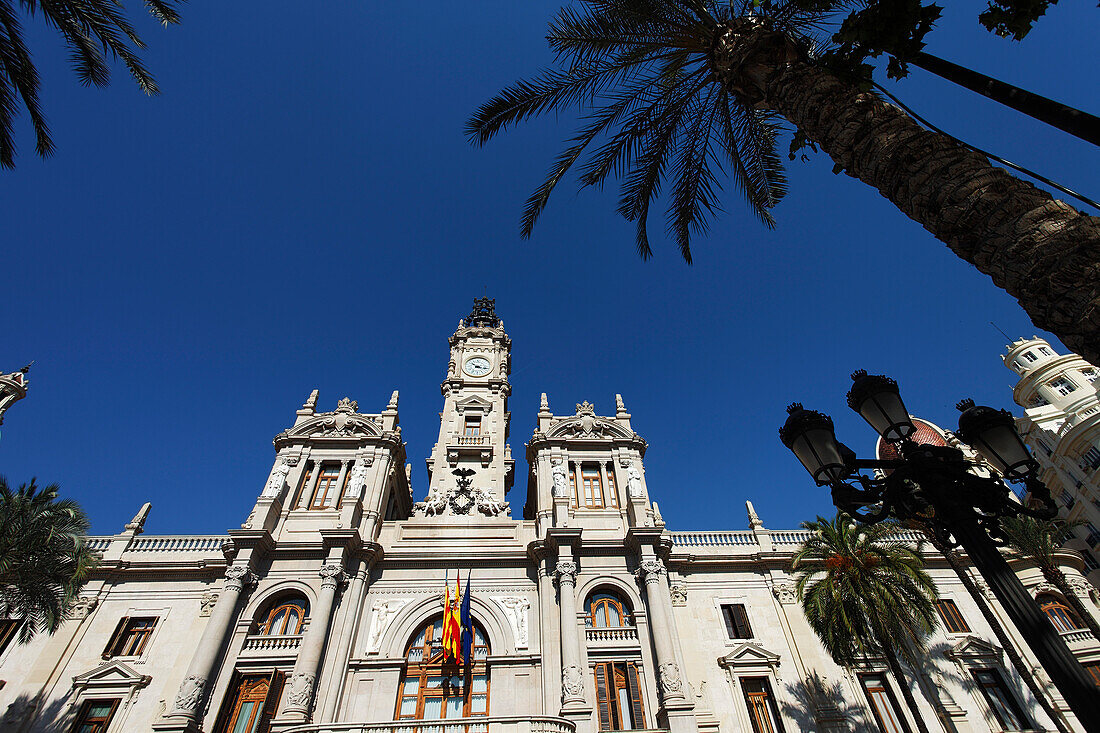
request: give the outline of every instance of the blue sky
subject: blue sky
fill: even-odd
[[[544,28],[559,2],[336,3],[306,13],[300,3],[186,4],[183,25],[165,29],[142,19],[148,62],[164,92],[146,99],[120,70],[108,90],[79,88],[58,42],[38,24],[28,23],[58,152],[45,162],[34,157],[30,127],[21,126],[18,169],[0,174],[5,250],[1,369],[13,370],[34,359],[29,396],[7,413],[0,443],[0,471],[13,481],[57,482],[88,509],[94,533],[116,533],[145,501],[151,501],[150,533],[217,533],[244,521],[274,459],[271,437],[289,425],[311,389],[319,388],[323,410],[349,395],[366,411],[380,411],[395,388],[418,500],[426,490],[425,460],[437,435],[448,336],[475,296],[493,296],[513,341],[512,449],[521,460],[543,390],[558,414],[587,398],[605,415],[620,392],[650,448],[645,463],[651,493],[673,529],[744,528],[744,499],[752,499],[769,527],[791,527],[832,507],[776,436],[793,399],[833,414],[841,440],[867,454],[875,436],[843,403],[852,369],[863,368],[897,377],[911,411],[950,428],[960,396],[1011,408],[1012,374],[998,361],[1005,341],[990,320],[1013,336],[1037,333],[1017,303],[862,183],[833,173],[823,154],[790,166],[791,193],[776,211],[778,229],[762,229],[731,189],[724,214],[694,246],[695,266],[686,266],[654,222],[655,259],[642,263],[634,253],[632,226],[614,214],[615,193],[560,188],[529,242],[518,238],[520,207],[572,130],[566,117],[529,124],[476,151],[463,139],[463,120],[494,91],[549,61]],[[1088,2],[1055,6],[1022,44],[995,38],[974,20],[985,2],[952,2],[928,50],[1093,113],[1100,88],[1095,71],[1100,15]],[[1100,197],[1098,149],[915,69],[910,78],[887,88],[950,132],[1092,195]],[[522,478],[509,498],[521,507],[526,489]]]

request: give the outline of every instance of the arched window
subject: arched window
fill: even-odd
[[[395,719],[451,719],[489,715],[489,672],[487,662],[489,647],[484,631],[474,623],[473,657],[467,677],[465,666],[456,665],[453,661],[443,662],[442,633],[442,617],[429,622],[417,632],[408,646],[406,654],[406,668],[400,683]]]
[[[258,633],[265,636],[280,635],[292,635],[301,634],[303,623],[308,613],[308,603],[304,598],[296,597],[275,602],[259,627]]]
[[[634,626],[629,606],[618,596],[612,593],[604,591],[597,591],[590,595],[587,607],[586,627],[595,628],[613,628]]]
[[[1054,625],[1057,630],[1062,633],[1079,629],[1083,627],[1076,615],[1062,600],[1050,594],[1041,594],[1036,599],[1043,611]]]

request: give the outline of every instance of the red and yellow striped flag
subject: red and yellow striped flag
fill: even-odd
[[[457,663],[461,663],[461,624],[459,616],[460,590],[458,577],[456,577],[456,589],[453,606],[448,585],[445,580],[445,606],[443,618],[442,641],[444,661],[449,658]]]

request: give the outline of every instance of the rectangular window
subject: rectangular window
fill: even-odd
[[[1037,361],[1037,357],[1033,352],[1027,351],[1023,355],[1028,362],[1033,362]]]
[[[0,619],[0,654],[5,650],[15,637],[20,623],[17,619]]]
[[[1045,356],[1049,356],[1053,353],[1046,347],[1039,347],[1040,354],[1044,355]]]
[[[784,733],[784,729],[779,715],[777,706],[767,678],[759,677],[742,677],[740,681],[749,715],[750,720],[754,733]]]
[[[617,485],[616,484],[613,464],[606,464],[606,472],[608,484],[608,493],[610,500],[610,505],[613,507],[618,507]]]
[[[1093,446],[1082,455],[1080,464],[1083,469],[1087,471],[1093,470],[1100,466],[1100,449]]]
[[[213,729],[214,733],[269,733],[271,720],[275,713],[282,693],[285,675],[282,671],[277,670],[269,674],[245,675],[235,671],[217,720]]]
[[[121,699],[86,700],[81,706],[72,733],[103,733],[107,729]]]
[[[600,470],[598,466],[581,466],[581,478],[584,500],[584,506],[587,508],[603,508],[605,505]]]
[[[157,621],[157,617],[123,617],[117,626],[115,631],[102,656],[106,659],[116,656],[139,656],[143,653]]]
[[[594,669],[596,693],[599,712],[600,730],[628,730],[645,728],[644,707],[638,667],[635,662],[607,662],[597,664]]]
[[[1076,385],[1071,381],[1063,377],[1057,377],[1049,383],[1050,388],[1054,389],[1059,395],[1067,395],[1076,390]]]
[[[744,604],[723,604],[720,608],[729,639],[749,639],[753,638],[753,634],[749,622],[746,609]]]
[[[1013,697],[1005,685],[998,671],[994,669],[971,669],[971,673],[1002,729],[1009,731],[1018,731],[1030,729],[1030,725]]]
[[[935,602],[936,607],[947,631],[950,633],[966,633],[971,631],[969,627],[959,611],[954,601],[947,599],[940,599]]]
[[[464,422],[464,436],[469,437],[476,437],[481,435],[481,416],[477,415],[470,415],[465,417]]]
[[[1100,377],[1100,373],[1095,369],[1083,369],[1082,374],[1087,381],[1091,383],[1096,381]]]
[[[335,502],[337,492],[337,487],[340,471],[340,465],[322,465],[309,509],[325,509]]]
[[[892,690],[884,674],[862,674],[859,678],[879,729],[883,733],[909,733],[908,725],[904,719]]]

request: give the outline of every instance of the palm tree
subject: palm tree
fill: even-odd
[[[549,26],[548,41],[557,55],[557,66],[506,88],[479,108],[466,126],[472,142],[480,146],[505,129],[530,118],[575,107],[584,112],[583,125],[526,205],[521,233],[529,235],[552,190],[581,157],[581,186],[600,186],[613,174],[623,180],[618,212],[637,224],[637,247],[644,258],[651,254],[645,227],[651,203],[669,182],[668,224],[684,258],[690,262],[689,236],[706,232],[711,215],[721,208],[722,172],[731,177],[757,215],[767,224],[786,187],[775,151],[775,122],[781,115],[834,160],[836,168],[867,183],[1020,301],[1035,324],[1053,333],[1087,359],[1100,364],[1100,296],[1100,219],[1083,214],[1029,183],[1016,178],[946,136],[925,130],[899,109],[814,62],[809,36],[821,22],[821,16],[799,9],[794,2],[755,3],[751,0],[579,0],[580,9],[563,8]]]
[[[0,476],[0,616],[22,619],[20,637],[23,643],[42,630],[52,634],[58,629],[73,601],[99,559],[88,547],[85,535],[90,525],[81,507],[72,499],[59,499],[57,484],[38,487],[34,479],[13,491],[4,478]]]
[[[847,668],[855,667],[871,656],[884,656],[921,733],[929,733],[898,659],[899,653],[914,665],[925,652],[927,636],[934,630],[938,620],[932,600],[936,593],[931,578],[924,570],[920,550],[888,539],[898,529],[892,524],[859,525],[849,516],[840,511],[832,521],[819,516],[815,522],[804,522],[802,527],[813,532],[795,554],[792,567],[797,571],[796,588],[808,621],[834,661]]]
[[[1055,708],[1039,685],[1031,670],[1020,655],[1015,646],[984,596],[954,550],[945,544],[923,523],[913,522],[912,527],[924,533],[930,542],[944,557],[974,601],[977,607],[1015,669],[1046,713],[1061,733],[1071,733],[1060,712]]]
[[[149,95],[158,93],[157,85],[135,51],[146,47],[124,15],[121,0],[0,0],[0,167],[14,168],[15,147],[13,128],[21,108],[27,109],[36,137],[36,152],[44,157],[52,153],[54,146],[49,129],[39,103],[39,77],[23,35],[21,16],[40,17],[60,34],[69,50],[78,79],[82,85],[106,86],[111,78],[107,57],[121,60],[141,89]],[[144,0],[144,5],[153,17],[165,24],[180,22],[175,7],[178,0]]]
[[[1056,554],[1068,539],[1073,537],[1073,528],[1079,524],[1057,520],[1043,520],[1021,515],[1001,520],[1001,529],[1009,547],[1035,564],[1048,582],[1055,586],[1096,639],[1100,640],[1100,625],[1084,606],[1069,584],[1065,575],[1058,565]]]

